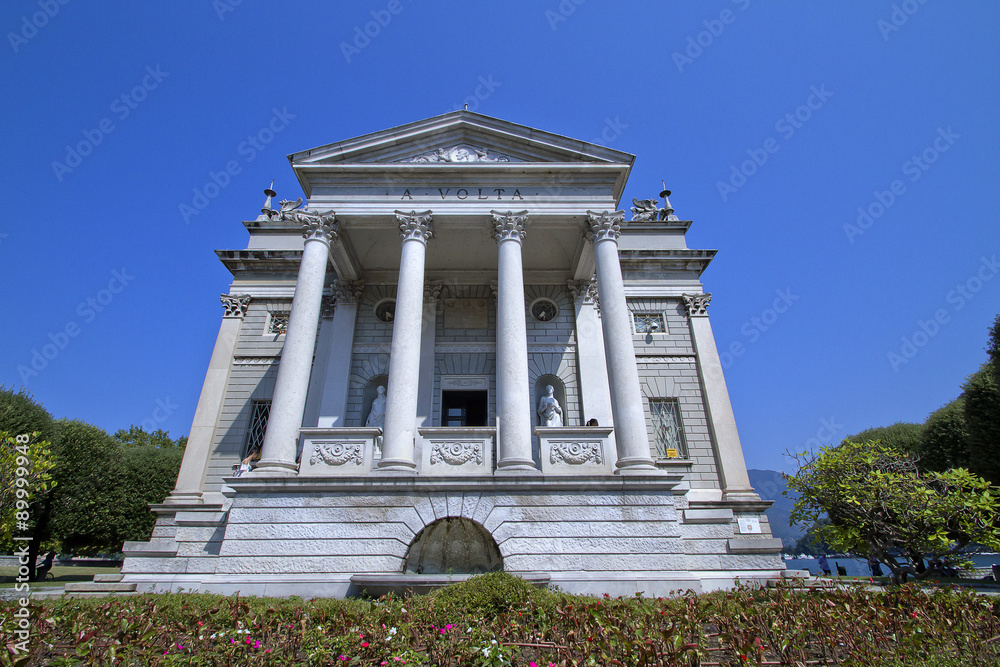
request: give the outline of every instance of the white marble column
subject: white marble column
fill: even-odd
[[[344,426],[348,388],[346,380],[350,373],[354,331],[357,317],[357,305],[364,285],[359,281],[338,281],[334,285],[331,301],[333,305],[332,320],[325,314],[320,331],[320,339],[317,349],[314,372],[310,384],[309,404],[307,403],[307,424],[313,423],[317,426],[323,428]],[[320,366],[321,358],[325,358],[324,366]],[[316,372],[321,368],[325,371],[321,375]],[[315,421],[308,421],[310,415]],[[311,406],[314,413],[308,412]]]
[[[703,391],[710,432],[715,445],[724,499],[759,499],[750,484],[733,411],[707,310],[711,297],[711,293],[682,295],[689,318],[690,329]]]
[[[315,345],[330,245],[336,239],[337,229],[334,214],[331,210],[321,215],[303,216],[297,219],[304,222],[303,231],[305,242],[276,380],[268,422],[262,446],[262,457],[252,474],[256,476],[291,475],[297,471],[296,456],[299,433],[302,423]]]
[[[650,474],[658,471],[651,457],[642,398],[632,338],[632,324],[627,306],[618,252],[618,240],[624,213],[619,210],[613,213],[588,211],[588,236],[594,247],[603,334],[618,457],[616,472],[624,474]]]
[[[575,313],[575,325],[577,345],[577,366],[580,379],[580,391],[584,424],[591,419],[596,419],[600,426],[614,426],[611,408],[605,349],[599,311],[599,301],[596,282],[589,280],[570,280],[567,285],[574,297]]]
[[[498,274],[496,354],[498,397],[497,395],[497,413],[499,424],[497,466],[498,470],[517,474],[536,470],[532,454],[531,429],[531,410],[528,375],[526,322],[521,250],[528,214],[526,210],[517,213],[491,211],[493,217],[494,237],[498,244]]]
[[[209,460],[219,417],[238,339],[239,330],[251,298],[250,295],[232,295],[222,294],[221,300],[225,307],[225,311],[215,346],[213,350],[185,449],[175,488],[164,502],[168,504],[201,503],[204,487],[203,483]]]
[[[420,375],[421,337],[423,314],[424,274],[426,243],[433,236],[431,211],[420,213],[395,211],[402,239],[402,245],[389,365],[386,409],[383,432],[382,457],[378,464],[379,471],[411,473],[415,471],[414,451],[416,434],[416,418]]]

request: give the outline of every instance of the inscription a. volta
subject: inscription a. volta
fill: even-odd
[[[465,200],[471,198],[479,200],[501,200],[505,198],[509,201],[525,200],[518,188],[514,188],[512,194],[505,194],[510,192],[510,188],[460,188],[456,189],[450,188],[437,188],[433,190],[418,191],[417,195],[423,197],[432,197],[436,195],[443,200],[451,198],[461,200]],[[410,200],[414,199],[411,189],[407,187],[401,195],[400,200]]]

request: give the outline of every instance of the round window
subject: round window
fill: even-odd
[[[547,322],[555,318],[558,313],[558,307],[553,301],[546,299],[539,299],[531,304],[531,315],[537,320],[543,322]]]
[[[374,312],[377,319],[383,322],[391,322],[394,320],[395,306],[396,304],[394,299],[385,299],[376,304]]]

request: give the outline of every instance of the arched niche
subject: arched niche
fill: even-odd
[[[533,424],[537,426],[542,426],[541,416],[538,413],[539,401],[546,393],[547,386],[553,386],[554,390],[554,396],[558,402],[563,411],[563,425],[567,426],[567,411],[565,386],[561,379],[557,376],[552,374],[543,374],[538,377],[534,383],[534,387],[532,411],[534,418]]]
[[[371,410],[372,403],[377,395],[377,389],[380,385],[387,388],[388,380],[388,376],[383,374],[372,376],[368,381],[365,386],[362,397],[362,411],[360,419],[360,426],[365,426],[368,417]]]
[[[498,546],[486,529],[470,519],[459,517],[447,517],[435,521],[423,528],[410,545],[404,563],[403,572],[411,574],[478,574],[503,570],[503,562]]]

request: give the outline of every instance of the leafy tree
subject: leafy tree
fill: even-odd
[[[921,475],[913,458],[906,453],[877,441],[862,443],[845,441],[838,446],[823,448],[819,454],[807,459],[799,455],[799,471],[788,479],[789,489],[800,493],[791,518],[798,523],[818,523],[825,514],[831,523],[817,526],[816,534],[836,550],[881,562],[890,570],[895,582],[902,582],[908,573],[922,578],[932,571],[924,566],[924,559],[947,564],[959,562],[979,548],[1000,549],[1000,529],[993,524],[1000,509],[1000,499],[986,481],[961,468]]]
[[[829,518],[823,517],[810,526],[805,534],[797,542],[793,548],[792,553],[797,554],[817,555],[830,553],[834,551],[818,534],[819,530],[830,523]]]
[[[100,428],[80,421],[59,420],[55,451],[57,463],[54,473],[58,486],[52,497],[52,512],[48,527],[50,536],[59,542],[62,551],[80,554],[91,554],[120,549],[118,525],[121,517],[119,483],[121,469],[120,444]]]
[[[1000,390],[987,364],[969,378],[963,386],[964,392],[964,413],[968,435],[969,466],[972,471],[996,485],[1000,485]]]
[[[19,527],[33,525],[31,519],[31,509],[38,506],[39,501],[51,491],[55,483],[50,472],[55,465],[49,443],[38,439],[38,433],[13,435],[0,430],[0,520],[0,542],[7,551],[13,548],[13,538],[16,533],[24,534],[29,529]]]
[[[121,429],[112,436],[125,447],[185,448],[187,437],[183,435],[176,440],[171,439],[168,432],[160,429],[148,434],[141,426],[132,425],[128,430]]]
[[[126,448],[122,452],[122,463],[119,481],[121,519],[118,528],[118,536],[121,541],[144,541],[150,538],[156,517],[148,508],[149,503],[161,503],[174,488],[184,450],[177,446],[167,447],[143,446]],[[121,549],[120,541],[114,549]]]
[[[925,472],[934,471],[943,471],[958,467],[969,467],[968,435],[964,410],[965,397],[959,397],[928,416],[920,443],[916,453],[920,469]]]
[[[845,440],[856,442],[864,442],[877,440],[902,452],[913,453],[919,449],[925,426],[921,424],[898,422],[888,426],[871,428],[852,436],[848,436]]]

